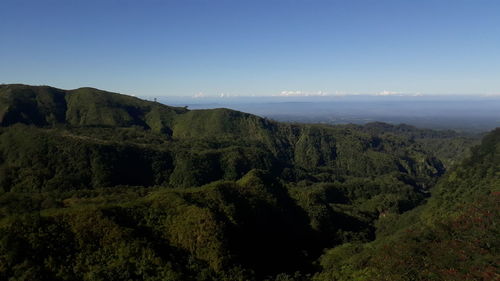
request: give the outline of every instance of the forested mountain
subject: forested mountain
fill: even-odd
[[[240,112],[224,109],[188,111],[182,108],[175,108],[122,95],[86,88],[70,91],[64,91],[48,87],[34,87],[19,85],[6,85],[0,89],[0,123],[4,128],[0,137],[0,146],[3,156],[4,189],[16,191],[66,189],[112,186],[121,184],[148,186],[154,185],[197,186],[221,179],[237,180],[252,169],[263,169],[292,181],[308,180],[317,181],[324,177],[341,180],[347,177],[363,177],[395,173],[402,177],[407,175],[416,187],[426,187],[444,171],[443,165],[425,145],[414,140],[413,136],[394,133],[382,134],[354,127],[337,127],[317,125],[302,125],[282,124]],[[446,132],[441,139],[449,137]]]
[[[436,220],[444,220],[443,224],[460,219],[461,203],[471,207],[478,200],[486,204],[494,191],[498,191],[498,130],[485,137],[482,144],[459,166],[476,139],[449,131],[443,132],[377,123],[361,126],[349,125],[337,126],[280,123],[229,109],[189,110],[90,88],[69,90],[21,85],[0,85],[0,280],[265,280],[402,280],[404,264],[399,271],[390,268],[391,256],[385,267],[379,265],[386,246],[396,241],[402,248],[391,248],[404,254],[421,244],[433,249],[430,238],[410,244],[407,229],[433,234]],[[489,256],[480,260],[479,248],[471,248],[470,258],[478,263],[476,268],[495,274],[491,260],[497,255],[493,229],[487,228]],[[436,270],[450,269],[438,263]],[[450,264],[458,266],[460,261],[451,260]],[[493,212],[491,204],[484,209]],[[386,272],[389,279],[380,279]]]
[[[482,144],[474,148],[471,156],[442,178],[434,189],[428,203],[401,215],[384,215],[377,223],[377,239],[373,242],[364,244],[358,243],[347,243],[326,252],[320,260],[323,269],[313,280],[498,280],[500,276],[498,260],[500,255],[500,229],[498,222],[500,211],[500,129],[498,128],[483,138]]]

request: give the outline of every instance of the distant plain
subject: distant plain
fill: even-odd
[[[500,96],[468,96],[464,95],[418,96],[363,96],[354,95],[350,96],[325,96],[291,97],[270,96],[266,97],[209,97],[199,98],[185,97],[159,98],[158,102],[179,106],[186,106],[190,109],[207,109],[224,107],[254,114],[279,121],[290,122],[323,123],[332,124],[363,124],[377,121],[395,124],[403,123],[422,128],[441,129],[451,129],[463,132],[479,133],[487,131],[500,126]]]

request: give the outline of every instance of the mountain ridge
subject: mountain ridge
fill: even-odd
[[[481,146],[473,149],[464,164],[456,166],[469,153],[467,148],[477,141],[453,133],[418,129],[410,126],[375,123],[364,126],[280,123],[253,115],[227,109],[205,110],[188,110],[88,88],[70,93],[50,87],[13,86],[18,92],[0,87],[0,252],[0,280],[156,280],[264,280],[268,281],[381,280],[404,280],[414,264],[414,256],[419,257],[418,269],[429,270],[425,258],[418,255],[422,247],[433,259],[432,275],[416,272],[410,276],[424,276],[424,280],[443,280],[451,266],[464,264],[454,258],[461,252],[453,252],[443,263],[439,258],[449,248],[455,250],[449,235],[487,237],[486,246],[495,244],[493,224],[484,224],[487,230],[470,227],[469,220],[449,221],[463,205],[470,207],[468,195],[485,200],[483,184],[497,183],[498,130],[485,137]],[[482,263],[477,245],[465,243],[468,256],[490,277],[493,271],[489,265],[495,252],[481,245],[488,253],[486,262]],[[449,228],[464,221],[466,230]],[[435,243],[434,236],[445,241],[444,246]],[[488,204],[485,213],[493,210]]]
[[[159,133],[159,141],[172,146],[185,147],[177,150],[171,157],[175,163],[167,166],[194,166],[211,161],[213,167],[226,166],[244,167],[239,171],[235,171],[230,179],[237,179],[254,167],[282,171],[287,167],[291,167],[348,176],[360,176],[365,173],[381,175],[391,171],[415,175],[419,174],[421,179],[444,172],[443,163],[428,153],[422,145],[407,137],[394,134],[384,136],[354,127],[340,126],[293,124],[280,123],[253,115],[227,109],[199,110],[188,110],[184,108],[172,107],[128,96],[88,88],[66,91],[48,87],[35,87],[24,85],[4,86],[0,90],[0,126],[8,129],[12,124],[19,123],[36,126],[42,130],[49,128],[65,130],[71,135],[70,131],[86,130],[96,132],[103,128],[99,134],[109,128],[120,131],[135,130],[152,137],[148,132]],[[240,146],[234,153],[235,158],[227,159],[236,163],[230,165],[222,160],[227,154],[216,152]],[[190,147],[211,148],[216,154],[192,155]],[[209,183],[208,179],[199,181],[190,180],[185,183]],[[429,186],[428,180],[422,180],[421,187]],[[240,150],[254,150],[249,154]],[[222,174],[214,170],[212,174]],[[174,167],[173,176],[177,175]],[[251,162],[248,157],[255,158]],[[95,136],[89,139],[99,139]]]

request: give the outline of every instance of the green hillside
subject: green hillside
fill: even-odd
[[[83,88],[67,91],[45,86],[36,87],[24,85],[0,85],[0,126],[7,126],[17,123],[40,126],[44,127],[61,125],[74,126],[93,126],[126,127],[137,126],[149,129],[156,132],[168,132],[175,115],[186,112],[184,108],[176,108],[145,101],[134,97],[108,92],[91,88]]]
[[[437,240],[426,238],[438,228],[438,235],[472,235],[473,228],[448,233],[447,223],[460,219],[461,211],[479,201],[488,204],[490,195],[498,190],[498,130],[484,138],[482,145],[468,151],[478,139],[451,132],[425,130],[403,125],[374,124],[337,126],[281,123],[229,109],[188,110],[90,88],[62,90],[44,86],[0,85],[0,280],[375,280],[432,280],[430,275],[421,275],[421,279],[404,279],[404,270],[414,269],[410,260],[420,245],[433,249]],[[488,271],[497,248],[489,227],[483,235],[489,236],[490,254],[483,260],[479,258],[479,248],[471,248],[470,257],[481,270]],[[433,272],[461,262],[452,259],[442,265],[437,260],[440,252],[428,254],[438,267],[429,268],[415,263],[416,268]],[[398,271],[388,266],[397,267],[392,255],[409,263]],[[393,252],[382,250],[395,243],[402,246]],[[425,233],[422,239],[408,233]]]
[[[500,229],[498,222],[500,215],[500,129],[496,129],[485,137],[480,145],[474,148],[471,155],[444,177],[433,190],[433,194],[428,203],[412,211],[399,215],[388,215],[379,220],[377,239],[373,242],[365,244],[348,243],[328,251],[320,260],[323,270],[315,276],[314,280],[495,280],[500,278],[498,259],[500,255]]]
[[[322,176],[341,181],[350,176],[361,177],[395,173],[410,176],[416,187],[426,188],[433,184],[434,176],[444,173],[443,164],[425,146],[408,136],[392,134],[383,135],[356,128],[315,125],[295,125],[278,123],[255,116],[226,109],[188,111],[183,108],[175,108],[122,95],[87,88],[65,91],[47,87],[35,87],[20,85],[5,85],[0,88],[1,123],[0,149],[2,149],[4,174],[21,175],[16,169],[24,169],[38,165],[47,170],[42,176],[39,170],[19,179],[11,179],[10,189],[23,185],[22,190],[45,189],[49,182],[59,182],[58,175],[80,173],[76,182],[67,187],[62,183],[51,184],[63,188],[75,188],[109,186],[120,184],[189,186],[205,184],[215,180],[224,179],[236,180],[254,168],[267,170],[293,181],[305,180],[322,181]],[[138,179],[127,181],[135,168],[139,169]],[[23,151],[32,151],[27,157],[23,157]],[[27,180],[33,180],[36,184],[23,184]]]

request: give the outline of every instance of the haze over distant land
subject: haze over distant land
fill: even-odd
[[[300,96],[284,97],[280,96],[258,97],[232,97],[220,98],[212,97],[198,98],[166,97],[157,99],[161,102],[181,106],[187,106],[191,109],[201,109],[225,107],[258,115],[281,121],[338,124],[354,123],[361,124],[377,121],[385,122],[394,124],[405,123],[419,127],[439,129],[451,129],[470,132],[483,132],[500,126],[500,95],[485,96],[461,95],[425,95],[419,96],[397,95],[376,96],[364,95],[344,96]]]

